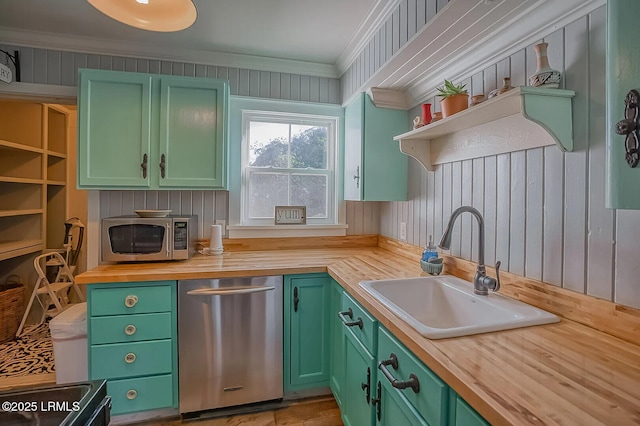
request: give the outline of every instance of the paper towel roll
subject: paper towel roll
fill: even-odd
[[[213,254],[220,253],[223,251],[222,238],[222,225],[211,225],[211,230],[209,246],[209,252]]]

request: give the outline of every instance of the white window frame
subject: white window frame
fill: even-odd
[[[262,219],[253,219],[248,217],[249,190],[249,174],[251,170],[258,170],[266,172],[291,172],[310,175],[317,174],[327,175],[327,218],[308,218],[306,227],[334,225],[339,225],[339,203],[338,178],[339,117],[285,112],[280,112],[253,110],[242,110],[242,117],[241,178],[241,227],[268,227],[281,228],[282,225],[275,225],[273,217]],[[253,167],[248,165],[250,147],[249,130],[251,121],[256,121],[276,123],[325,126],[329,129],[327,141],[327,167],[326,172],[317,172],[316,170],[305,172],[305,169],[289,169]],[[286,228],[293,230],[302,225],[292,225]]]

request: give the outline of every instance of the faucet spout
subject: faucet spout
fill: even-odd
[[[500,262],[496,262],[496,278],[491,277],[486,275],[486,269],[484,263],[484,221],[481,213],[473,207],[469,206],[461,206],[453,211],[438,246],[444,250],[448,250],[451,244],[452,232],[456,219],[463,213],[467,212],[472,214],[477,220],[479,229],[478,240],[478,263],[474,280],[474,293],[481,295],[488,295],[488,290],[497,291],[500,287],[499,272]]]

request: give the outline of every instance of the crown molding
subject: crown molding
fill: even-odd
[[[173,48],[146,43],[131,43],[101,39],[19,30],[12,28],[0,27],[0,38],[2,44],[91,54],[138,58],[144,59],[173,61],[207,65],[306,75],[330,78],[339,78],[339,74],[335,65],[258,56],[213,51]]]
[[[336,62],[336,69],[341,76],[357,58],[377,32],[381,25],[389,18],[399,5],[401,0],[377,0],[365,18],[360,24],[349,42]]]
[[[62,104],[67,104],[72,105],[76,103],[77,91],[77,87],[17,82],[13,82],[9,84],[0,83],[0,97],[7,99],[15,99]]]
[[[409,100],[407,98],[407,93],[403,91],[392,89],[387,89],[375,87],[372,87],[367,90],[367,93],[376,107],[393,109],[406,110],[410,108]]]

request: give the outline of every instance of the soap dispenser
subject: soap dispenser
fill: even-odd
[[[429,261],[429,259],[434,257],[438,259],[438,253],[437,248],[433,243],[432,239],[432,235],[429,235],[429,240],[427,245],[423,251],[421,260],[425,262]]]

